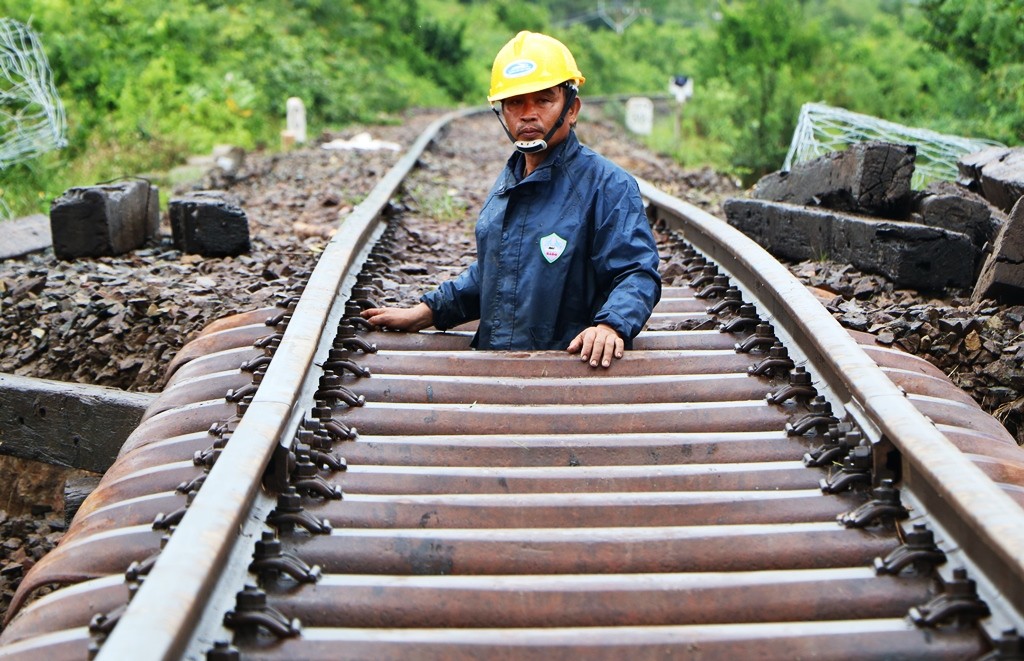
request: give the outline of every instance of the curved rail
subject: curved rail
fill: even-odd
[[[800,351],[825,383],[822,389],[836,412],[847,411],[876,449],[875,465],[883,465],[892,446],[898,450],[903,464],[902,477],[912,492],[991,580],[1006,586],[1005,593],[1017,611],[1024,614],[1024,520],[1020,506],[998,487],[911,403],[906,396],[798,280],[790,272],[745,235],[706,212],[662,192],[647,182],[641,182],[642,193],[656,207],[658,215],[683,232],[688,241],[727,271],[748,299],[755,302],[762,316],[774,325],[777,334],[790,338],[791,352]]]
[[[140,589],[101,649],[99,659],[177,659],[185,652],[204,609],[207,596],[214,592],[236,544],[253,544],[255,539],[241,539],[238,532],[244,529],[264,472],[277,446],[295,436],[315,392],[321,371],[315,366],[327,356],[352,283],[375,233],[382,231],[381,213],[427,146],[449,122],[467,112],[449,113],[431,124],[370,194],[346,217],[335,237],[329,242],[308,281],[263,382],[217,463]]]
[[[789,623],[781,634],[762,620],[723,620],[701,632],[685,626],[622,626],[598,633],[566,615],[564,628],[544,631],[546,617],[501,601],[501,595],[521,589],[577,592],[574,611],[596,626],[609,624],[613,615],[591,612],[586,590],[613,593],[640,580],[651,592],[632,594],[637,612],[660,591],[683,622],[705,611],[700,594],[733,595],[735,609],[746,603],[726,576],[673,573],[662,560],[703,548],[701,562],[716,568],[719,546],[731,538],[758,540],[759,528],[744,517],[768,504],[790,525],[774,554],[823,534],[829,546],[809,554],[842,564],[820,566],[817,577],[773,569],[756,578],[768,594],[802,582],[808,595],[827,579],[859,584],[873,572],[859,564],[890,542],[864,534],[855,545],[840,539],[833,510],[850,502],[809,505],[815,483],[787,453],[760,459],[764,447],[787,440],[777,425],[788,415],[764,406],[764,385],[745,378],[748,358],[733,359],[730,341],[716,332],[674,340],[655,332],[644,336],[645,357],[623,362],[614,376],[579,379],[561,362],[537,354],[524,361],[453,352],[445,355],[446,377],[432,376],[428,390],[436,432],[421,443],[435,452],[420,467],[402,466],[398,454],[428,455],[415,448],[396,449],[395,437],[422,423],[425,403],[398,402],[403,369],[416,376],[438,354],[468,344],[460,333],[389,337],[391,352],[366,361],[391,368],[394,374],[369,379],[364,391],[390,404],[351,411],[351,418],[394,429],[369,443],[352,445],[346,454],[363,462],[340,481],[356,493],[340,507],[325,501],[322,508],[347,524],[338,534],[294,540],[333,576],[309,589],[300,604],[317,624],[266,655],[333,657],[331,645],[354,645],[347,653],[372,652],[374,641],[398,634],[378,631],[374,605],[354,611],[368,629],[333,631],[332,612],[316,599],[391,590],[388,608],[402,613],[408,599],[452,586],[426,577],[407,580],[431,554],[403,558],[371,524],[383,515],[404,521],[398,546],[442,545],[466,556],[471,575],[492,572],[492,555],[502,554],[501,562],[547,577],[459,576],[453,609],[480,628],[416,629],[393,642],[439,654],[513,644],[499,617],[485,612],[496,603],[524,628],[519,644],[549,645],[569,656],[574,646],[602,645],[603,654],[627,653],[635,642],[652,654],[668,653],[681,641],[736,654],[736,639],[755,647],[770,639],[779,655],[805,634],[827,650],[832,626],[809,622]],[[360,266],[384,228],[381,212],[422,153],[451,120],[487,110],[470,109],[436,120],[343,224],[305,285],[262,381],[202,486],[99,650],[99,659],[199,659],[215,642],[232,638],[222,619],[247,577],[274,501],[259,484],[283,465],[308,414]],[[1024,511],[926,416],[788,271],[745,236],[709,214],[640,182],[652,219],[665,223],[725,272],[800,363],[807,362],[836,417],[852,420],[871,443],[875,478],[903,480],[918,517],[938,520],[949,550],[985,580],[998,626],[1019,622],[1024,600]],[[734,452],[704,476],[680,459],[650,471],[651,454],[678,452],[663,436],[667,430],[706,450]],[[884,656],[887,644],[915,645],[897,619],[843,621],[841,604],[832,624],[875,637],[872,654]],[[490,436],[502,389],[516,391],[527,409],[502,412],[527,440],[502,447]],[[563,576],[600,560],[578,557],[578,536],[592,541],[620,563],[606,579]],[[606,399],[605,411],[581,422],[558,419],[559,407],[578,404],[573,390]],[[224,393],[214,370],[184,383],[185,402],[206,402]],[[103,570],[67,570],[117,602],[128,589]],[[157,494],[129,501],[124,510],[143,523],[176,499]],[[553,432],[580,444],[591,462],[580,468],[558,443],[544,436]],[[978,649],[968,632],[934,632],[935,639],[957,642],[945,651]],[[523,451],[532,453],[499,477],[485,461]],[[574,491],[553,504],[540,495],[546,485],[566,478]],[[633,413],[653,416],[645,436],[615,425]],[[697,530],[692,521],[711,516],[736,522],[729,532]],[[420,517],[441,510],[458,525],[432,532]],[[696,358],[698,347],[715,355],[709,377],[680,357]],[[698,412],[691,394],[698,386],[725,403]],[[514,381],[525,363],[546,375],[527,390]],[[126,533],[143,553],[154,532],[138,524]],[[337,563],[332,536],[355,548],[352,564]],[[700,480],[735,481],[732,491],[703,494]],[[902,591],[909,601],[930,589],[919,576]],[[628,509],[639,503],[655,518],[639,527]],[[506,532],[475,533],[471,530],[483,517]],[[113,492],[139,477],[126,468],[110,487]],[[703,433],[706,428],[730,430],[731,444]],[[763,429],[745,436],[742,425],[759,416]],[[240,348],[267,329],[238,332]],[[882,587],[871,586],[863,598],[886,602]],[[204,448],[204,433],[173,437]],[[74,541],[86,556],[90,538],[79,530]],[[553,457],[565,469],[539,470],[540,462]],[[524,489],[512,500],[502,497],[510,482]],[[55,600],[35,618],[52,617],[61,604]],[[636,392],[639,383],[655,392],[646,404]],[[442,490],[452,483],[468,489],[456,498]],[[759,469],[768,486],[746,487]],[[174,484],[178,464],[169,464],[165,483]],[[456,440],[439,440],[445,429],[459,429]],[[633,435],[623,447],[614,446],[616,434]],[[559,531],[563,516],[581,528]],[[220,369],[237,370],[237,354]],[[545,571],[541,557],[561,564]],[[414,506],[400,513],[395,498]],[[106,517],[123,516],[114,504]],[[628,459],[614,468],[613,455]],[[422,398],[415,382],[408,391]]]

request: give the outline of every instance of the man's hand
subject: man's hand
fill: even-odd
[[[431,308],[424,303],[420,302],[412,308],[371,308],[361,312],[361,316],[375,326],[384,330],[395,330],[415,332],[433,325],[433,314]]]
[[[622,358],[624,351],[624,341],[617,331],[607,324],[598,324],[583,331],[574,338],[566,350],[570,353],[580,352],[582,361],[590,361],[591,368],[600,365],[606,368],[610,367],[613,359]]]

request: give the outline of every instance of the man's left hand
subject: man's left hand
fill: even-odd
[[[582,361],[589,361],[592,368],[600,365],[606,368],[610,367],[613,359],[623,358],[624,352],[624,341],[615,329],[606,324],[598,324],[582,331],[573,339],[567,349],[569,353],[580,352]]]

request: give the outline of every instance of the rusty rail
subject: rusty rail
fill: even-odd
[[[1012,438],[936,370],[920,359],[873,346],[871,337],[846,333],[784,268],[728,225],[641,182],[652,221],[688,270],[695,250],[715,264],[736,293],[701,293],[699,270],[684,283],[666,287],[651,326],[667,328],[694,320],[721,322],[716,330],[647,330],[612,371],[596,371],[560,352],[468,352],[468,332],[404,334],[355,332],[359,298],[372,289],[373,274],[355,275],[368,256],[384,228],[380,212],[434,135],[466,110],[437,121],[344,223],[295,302],[217,322],[178,355],[162,393],[57,548],[28,574],[11,609],[18,614],[0,636],[0,658],[84,658],[91,645],[101,659],[559,658],[746,657],[968,658],[1020,648],[1021,606],[1024,462]],[[47,585],[69,585],[28,604],[32,592]]]
[[[255,540],[237,534],[245,528],[262,476],[275,449],[295,436],[315,392],[321,372],[315,364],[326,360],[347,296],[375,234],[383,231],[380,214],[428,144],[459,112],[435,121],[367,197],[345,219],[309,278],[263,382],[231,437],[237,442],[228,445],[192,505],[196,514],[184,518],[102,649],[99,659],[174,659],[185,653],[206,606],[207,595],[213,593],[237,544],[245,544],[248,549]]]

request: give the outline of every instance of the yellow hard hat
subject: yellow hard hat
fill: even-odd
[[[488,101],[492,103],[515,96],[538,91],[556,86],[567,81],[572,81],[578,88],[585,80],[568,48],[558,40],[544,34],[521,31],[499,51],[493,63]]]

